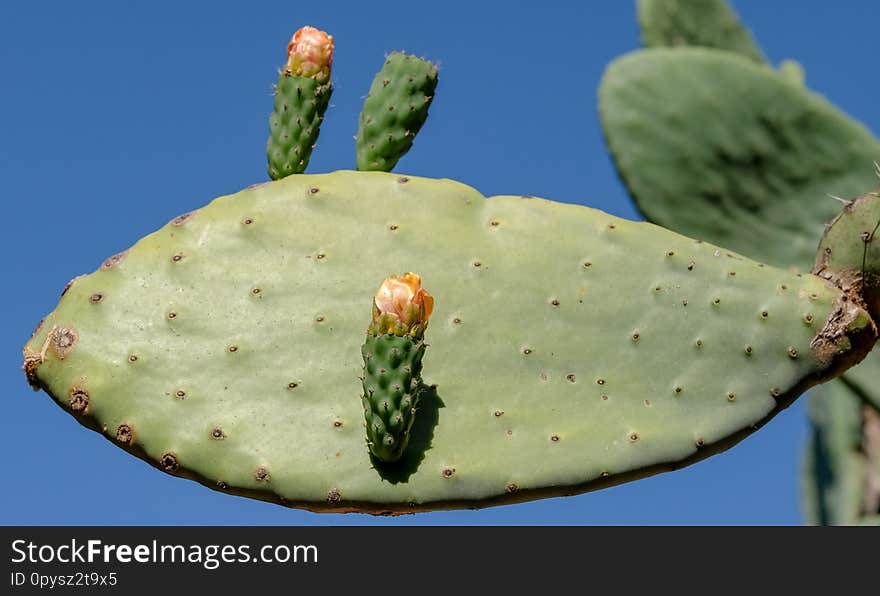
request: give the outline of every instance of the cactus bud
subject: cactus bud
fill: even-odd
[[[302,76],[315,79],[318,83],[324,83],[329,80],[333,57],[334,47],[334,38],[325,32],[309,26],[305,26],[296,31],[288,45],[288,57],[284,74]]]
[[[433,309],[433,297],[421,287],[420,275],[405,272],[402,276],[390,276],[383,281],[373,300],[373,315],[362,350],[364,360],[362,401],[364,408],[367,444],[373,456],[382,462],[394,462],[401,458],[409,442],[410,432],[423,390],[421,378],[422,360],[427,347],[422,337]]]
[[[389,276],[381,285],[374,298],[372,322],[369,331],[375,335],[388,333],[400,336],[409,335],[420,338],[423,334],[433,309],[433,298],[421,285],[420,275],[406,272],[403,276]]]

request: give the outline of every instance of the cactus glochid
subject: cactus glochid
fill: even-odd
[[[433,297],[421,287],[420,277],[412,272],[399,276],[390,276],[385,280],[374,298],[372,319],[362,351],[364,361],[363,378],[363,399],[368,445],[371,453],[381,461],[391,462],[399,460],[408,444],[410,431],[422,392],[421,379],[422,359],[425,352],[424,332],[433,309]]]
[[[330,74],[333,59],[334,43],[333,37],[315,28],[306,26],[296,31],[288,44],[287,61],[279,76],[274,93],[274,109],[270,117],[270,136],[267,143],[268,174],[274,180],[305,171],[319,134],[321,124],[332,93]]]

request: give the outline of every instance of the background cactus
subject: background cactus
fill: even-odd
[[[662,47],[693,46],[712,47],[730,51],[747,57],[758,63],[766,63],[764,55],[751,34],[742,24],[739,18],[725,0],[637,0],[637,12],[643,44],[649,47]]]
[[[216,489],[317,510],[395,512],[454,507],[478,507],[599,488],[686,465],[729,447],[758,428],[809,386],[860,359],[878,333],[867,313],[819,278],[764,266],[734,253],[645,223],[633,223],[592,209],[525,197],[485,197],[461,183],[378,173],[340,172],[294,176],[227,196],[175,220],[72,284],[25,348],[29,378],[81,422],[167,472],[197,480]],[[424,396],[406,454],[391,471],[375,467],[364,444],[362,403],[358,399],[364,302],[388,270],[421,272],[437,300],[432,318],[430,364],[421,374],[436,390]]]
[[[812,397],[809,401],[809,413],[812,423],[809,445],[804,454],[803,497],[803,508],[806,518],[815,524],[826,525],[858,523],[864,517],[865,494],[872,463],[864,450],[863,439],[864,435],[866,406],[855,392],[841,382],[832,382],[823,387],[821,397]]]
[[[852,120],[821,97],[804,89],[802,70],[793,62],[784,63],[779,73],[766,66],[749,35],[723,0],[684,3],[673,0],[640,0],[639,15],[645,45],[695,44],[707,48],[657,48],[644,50],[622,57],[607,68],[600,90],[600,114],[608,143],[620,174],[641,210],[649,219],[678,231],[730,246],[753,257],[781,266],[808,267],[828,216],[841,206],[828,195],[855,197],[878,185],[873,162],[880,157],[880,143],[860,124]],[[816,390],[810,412],[816,430],[803,468],[807,518],[814,523],[849,523],[876,513],[866,476],[845,462],[840,445],[862,451],[859,460],[870,459],[866,434],[853,441],[853,414],[866,412],[855,405],[865,401],[867,409],[880,407],[880,359],[875,355],[845,375],[845,382],[826,393]],[[863,500],[841,499],[840,494],[852,494],[854,485],[862,486]],[[845,513],[841,503],[852,505]],[[832,399],[841,403],[820,403]]]

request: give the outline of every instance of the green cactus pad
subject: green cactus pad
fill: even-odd
[[[426,60],[395,51],[387,57],[383,67],[374,79],[359,118],[359,127],[356,139],[357,170],[390,172],[398,161],[411,147],[414,139],[424,123],[438,82],[437,67]]]
[[[858,366],[847,371],[844,378],[848,381],[848,385],[860,388],[860,396],[880,412],[880,351],[875,350]]]
[[[866,303],[866,307],[876,318],[880,312],[880,193],[869,193],[849,203],[828,227],[821,240],[813,271],[820,276],[833,281],[841,287],[857,285]]]
[[[880,310],[880,194],[869,193],[848,204],[827,228],[820,242],[813,269],[814,273],[842,287],[857,287],[866,307],[876,319]],[[880,379],[880,356],[872,355],[862,365],[847,372],[850,388],[859,388],[858,394],[875,408],[880,409],[880,391],[875,380]]]
[[[758,63],[765,63],[765,57],[748,30],[744,27],[736,13],[725,0],[638,0],[637,8],[643,43],[646,47],[667,46],[692,46],[711,47],[741,54]]]
[[[822,278],[764,266],[737,254],[654,226],[623,220],[592,209],[527,197],[484,197],[471,188],[452,181],[358,172],[295,176],[247,189],[178,218],[72,283],[25,347],[25,373],[80,422],[168,473],[197,480],[215,489],[309,509],[387,513],[453,507],[478,507],[593,490],[686,465],[730,447],[769,420],[808,387],[860,359],[877,333],[866,313]],[[365,309],[380,279],[399,271],[416,271],[437,301],[430,322],[430,348],[422,375],[428,387],[404,458],[388,470],[374,465],[365,442],[360,380]]]
[[[808,267],[825,225],[838,213],[842,205],[827,195],[854,197],[877,183],[873,161],[880,158],[880,143],[862,126],[819,97],[762,66],[730,53],[704,48],[644,49],[620,58],[607,69],[600,88],[600,113],[605,134],[619,172],[642,212],[654,222],[687,235],[710,240],[771,264]]]
[[[880,423],[880,413],[864,403],[859,389],[840,381],[821,386],[821,391],[811,391],[809,412],[812,426],[810,439],[803,462],[802,491],[805,517],[809,523],[816,525],[848,525],[855,524],[876,525],[880,511]],[[866,486],[875,488],[866,491]]]
[[[375,336],[368,333],[362,351],[364,360],[363,403],[368,444],[372,453],[381,461],[394,462],[400,459],[407,447],[422,391],[420,374],[426,345],[423,340],[407,336],[402,337],[389,334]]]
[[[274,181],[290,175],[304,172],[308,165],[313,148],[317,140],[322,122],[332,93],[332,86],[329,82],[322,84],[312,78],[282,73],[275,88],[274,109],[270,117],[270,136],[267,143],[268,174]]]

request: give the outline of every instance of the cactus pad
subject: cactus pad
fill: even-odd
[[[356,138],[357,169],[368,171],[391,171],[398,161],[411,147],[415,137],[424,123],[438,82],[437,67],[426,60],[399,52],[394,52],[387,57],[383,66],[374,79],[359,118],[359,129]]]
[[[607,69],[600,88],[600,114],[608,143],[619,171],[639,207],[650,220],[690,236],[704,238],[775,265],[808,267],[824,227],[840,210],[841,204],[828,196],[856,197],[877,184],[873,162],[880,157],[880,144],[863,126],[846,116],[822,98],[764,67],[731,53],[704,48],[646,49],[619,58]]]
[[[363,402],[368,443],[373,454],[383,462],[393,462],[399,460],[408,445],[411,429],[423,390],[420,376],[426,344],[422,341],[408,336],[401,337],[389,334],[375,336],[368,333],[362,352],[364,360]]]
[[[290,175],[304,172],[309,162],[312,151],[319,135],[321,125],[332,94],[332,85],[328,83],[321,83],[312,78],[282,73],[275,88],[274,110],[270,116],[270,136],[267,143],[268,175],[274,180],[280,179]]]
[[[834,280],[841,287],[851,284],[857,284],[867,303],[867,309],[875,314],[880,311],[880,193],[869,193],[846,205],[842,211],[828,227],[821,240],[814,267],[814,273],[830,280]]]
[[[295,176],[247,189],[180,217],[72,283],[25,347],[25,370],[33,386],[43,388],[77,420],[160,469],[224,491],[310,509],[386,513],[448,507],[477,507],[592,490],[686,465],[727,448],[757,429],[808,387],[862,358],[877,334],[869,315],[820,277],[767,267],[729,251],[648,224],[626,221],[592,209],[526,197],[485,197],[454,181],[358,172]],[[436,299],[422,377],[428,386],[406,455],[390,469],[375,467],[365,446],[360,382],[365,305],[388,271],[418,271]]]
[[[880,360],[875,354],[862,365],[854,368],[840,381],[828,385],[810,397],[810,413],[813,429],[805,459],[802,491],[807,519],[813,524],[877,524],[876,514],[880,513],[880,417],[876,382]],[[849,203],[827,228],[819,245],[814,268],[815,273],[840,287],[857,287],[867,309],[875,314],[880,312],[880,238],[876,235],[880,227],[880,194],[869,193]]]
[[[725,0],[638,0],[638,18],[641,30],[643,44],[648,47],[663,46],[693,46],[712,47],[738,53],[758,63],[766,62],[764,56],[751,34],[742,24],[739,18]]]

